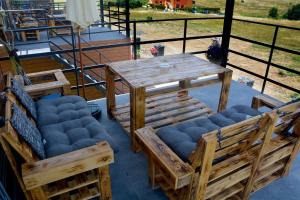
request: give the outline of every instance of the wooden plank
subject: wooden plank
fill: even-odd
[[[150,117],[157,114],[160,114],[169,110],[171,111],[175,109],[179,109],[191,106],[196,105],[204,107],[206,106],[195,99],[185,98],[181,98],[182,101],[176,101],[176,99],[172,100],[174,101],[167,104],[161,104],[149,109],[148,107],[147,109],[147,103],[146,106],[146,112],[145,114],[146,118],[146,122],[149,117]],[[129,121],[130,118],[129,113],[129,109],[128,112],[116,115],[114,115],[118,121]]]
[[[263,106],[266,106],[272,109],[277,106],[281,105],[283,103],[275,99],[271,99],[271,98],[265,95],[261,94],[259,95],[257,95],[253,97],[252,102],[252,106],[250,107],[257,109]]]
[[[295,160],[300,148],[300,117],[298,117],[295,121],[294,129],[293,130],[293,134],[297,137],[298,137],[288,161],[287,162],[282,175],[285,176],[287,176],[289,172],[293,162]]]
[[[286,162],[281,161],[274,163],[269,167],[262,170],[258,170],[257,173],[256,177],[255,182],[258,182],[263,179],[266,178],[271,175],[275,173],[280,171],[281,169],[281,172],[286,164],[284,163]]]
[[[224,178],[218,181],[208,185],[206,192],[206,197],[204,198],[208,199],[218,194],[245,179],[249,177],[251,171],[251,167],[249,166],[242,169],[231,175],[227,176]]]
[[[131,103],[130,111],[130,128],[131,142],[131,146],[134,152],[138,150],[138,145],[136,141],[136,134],[135,132],[136,130],[145,126],[145,96],[146,98],[145,92],[146,92],[144,87],[140,88],[130,88],[131,92],[130,93],[130,105]]]
[[[28,190],[59,180],[81,173],[87,171],[103,166],[108,165],[113,162],[114,158],[112,149],[107,142],[100,142],[99,144],[86,148],[69,153],[33,163],[27,163],[22,166],[22,170],[23,180],[25,185]]]
[[[115,85],[114,78],[115,80],[115,75],[114,73],[110,71],[108,67],[107,66],[105,71],[106,75],[106,95],[107,111],[109,116],[111,117],[113,116],[112,111],[115,110],[116,105],[115,94]]]
[[[126,61],[110,63],[109,65],[112,71],[116,73],[130,85],[133,87],[148,87],[157,84],[166,83],[181,80],[191,80],[196,79],[200,77],[212,75],[224,72],[226,69],[214,64],[204,60],[188,54],[182,54],[180,55],[174,55],[161,57],[157,57],[149,59],[143,59],[131,61]]]
[[[110,181],[109,166],[107,165],[100,168],[98,168],[99,178],[99,188],[101,199],[102,200],[112,200],[111,183]]]
[[[272,174],[273,175],[266,177],[268,178],[263,179],[256,183],[254,185],[252,190],[253,192],[258,190],[262,188],[276,180],[280,178],[281,176],[281,174],[279,173],[276,173]]]
[[[204,199],[208,182],[209,176],[212,168],[212,164],[214,159],[214,155],[217,143],[217,138],[213,135],[208,136],[210,137],[205,137],[201,139],[200,143],[201,147],[200,148],[204,150],[200,159],[202,161],[201,164],[199,172],[200,173],[196,180],[194,176],[194,178],[191,189],[191,199]]]
[[[36,187],[38,188],[35,188],[31,190],[30,191],[31,196],[32,200],[46,200],[48,199],[45,193],[41,187]]]
[[[164,169],[170,176],[169,180],[171,184],[172,188],[177,189],[185,186],[189,184],[192,178],[193,170],[189,165],[185,163],[167,146],[161,141],[159,137],[154,134],[154,130],[150,127],[146,127],[136,131],[138,139],[143,143],[143,147],[153,154],[153,159],[158,163],[160,167]]]
[[[240,192],[244,189],[244,186],[240,183],[237,184],[227,189],[219,194],[214,196],[211,198],[209,199],[214,200],[224,200],[228,199],[234,195]]]
[[[266,132],[265,133],[262,145],[258,154],[252,165],[251,174],[248,180],[247,179],[247,183],[243,192],[242,198],[244,199],[248,199],[252,189],[253,185],[255,181],[257,169],[259,169],[260,164],[261,160],[265,154],[269,145],[272,135],[274,128],[276,120],[277,122],[278,116],[276,115],[266,114],[266,118],[267,120],[264,127],[261,127],[260,131]]]
[[[73,190],[75,190],[85,186],[93,184],[98,182],[98,179],[96,175],[93,171],[90,171],[85,173],[77,175],[71,178],[71,180],[62,180],[53,183],[48,186],[47,187],[47,197],[50,198],[60,195],[64,193],[67,193]]]
[[[220,96],[218,108],[218,112],[222,111],[222,110],[226,109],[229,93],[232,77],[232,70],[227,69],[224,73],[220,74],[219,74],[222,81],[222,84]]]

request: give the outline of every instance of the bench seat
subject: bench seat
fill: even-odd
[[[31,116],[34,120],[40,133],[42,137],[43,149],[46,158],[52,157],[75,151],[84,148],[95,145],[102,141],[107,141],[111,146],[115,152],[118,150],[112,138],[101,124],[91,115],[91,111],[85,99],[81,97],[72,95],[64,96],[53,99],[42,99],[35,102],[28,93],[24,91],[23,87],[16,79],[12,79],[12,92],[20,102],[27,110],[27,116]]]
[[[41,127],[47,125],[54,124],[70,120],[80,119],[80,118],[91,115],[91,112],[85,99],[81,97],[72,95],[68,95],[70,96],[64,96],[54,99],[42,99],[36,102],[37,118],[38,126]]]
[[[111,137],[104,128],[96,119],[91,116],[85,116],[78,119],[65,121],[59,123],[41,126],[40,129],[42,136],[44,140],[44,147],[47,158],[63,154],[94,145],[102,141],[107,141],[111,146],[116,153],[117,147]]]
[[[241,105],[237,105],[218,113],[214,114],[208,117],[200,118],[193,120],[182,122],[175,125],[172,125],[161,128],[157,131],[157,134],[164,143],[170,147],[183,161],[187,162],[190,154],[195,150],[197,146],[197,142],[201,138],[203,134],[240,122],[248,118],[256,116],[261,114],[260,112],[248,106]]]

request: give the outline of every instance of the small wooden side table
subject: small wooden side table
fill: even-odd
[[[232,74],[231,70],[217,65],[189,54],[174,55],[135,60],[116,62],[110,63],[106,69],[107,109],[110,116],[114,117],[119,121],[126,131],[130,133],[133,151],[136,151],[138,147],[134,131],[147,125],[154,128],[158,128],[183,121],[211,114],[212,110],[198,100],[193,98],[188,95],[188,89],[202,86],[218,82],[222,82],[218,111],[225,109],[227,103]],[[130,89],[130,104],[117,106],[115,100],[115,86],[114,79],[118,75],[122,80],[126,82]],[[177,81],[180,83],[173,87],[156,91],[151,89],[154,86]],[[216,75],[214,79],[210,79],[206,81],[191,81],[196,80],[200,77],[207,77],[212,75]]]

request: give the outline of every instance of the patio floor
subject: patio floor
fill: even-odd
[[[147,166],[147,161],[146,156],[142,153],[132,153],[130,146],[130,141],[128,135],[124,132],[122,128],[116,121],[108,119],[106,113],[106,103],[105,99],[93,101],[102,107],[102,117],[100,121],[107,129],[115,141],[119,146],[119,152],[115,154],[115,162],[110,166],[110,170],[112,185],[113,200],[160,200],[167,199],[163,192],[159,189],[153,191],[148,183]],[[275,182],[251,195],[251,200],[300,200],[300,192],[299,188],[300,182],[300,155],[298,154],[297,158],[289,175]],[[238,104],[251,105],[252,97],[257,94],[259,94],[259,92],[249,87],[233,81],[231,87],[228,106],[232,106]],[[215,110],[217,109],[220,88],[220,84],[216,84],[198,89],[192,90],[190,94],[205,103],[211,108]],[[124,103],[128,102],[128,95],[122,95],[117,97],[117,103]]]

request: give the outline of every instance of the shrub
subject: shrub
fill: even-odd
[[[291,20],[300,20],[300,4],[295,4],[297,5],[294,5],[290,8],[288,10],[284,15],[283,17],[288,19]]]
[[[129,7],[132,8],[137,8],[141,7],[145,4],[147,4],[147,1],[145,0],[129,0]],[[117,4],[121,6],[125,6],[125,0],[117,0],[116,3]]]
[[[269,11],[269,17],[273,18],[277,18],[278,16],[278,9],[276,7],[272,7]]]

